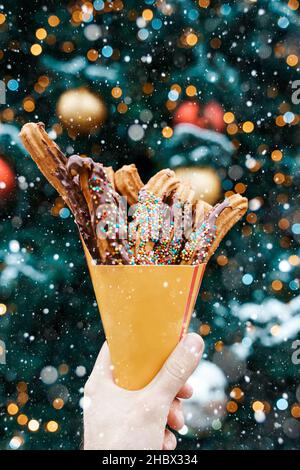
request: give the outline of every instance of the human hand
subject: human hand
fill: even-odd
[[[175,435],[166,428],[167,423],[172,430],[179,430],[184,424],[184,418],[180,399],[189,398],[192,394],[192,388],[186,382],[199,363],[204,347],[202,338],[194,333],[186,335],[180,342],[169,357],[162,368],[154,378],[149,385],[140,390],[134,391],[129,391],[119,387],[114,383],[108,346],[105,341],[99,354],[92,372],[85,386],[84,395],[84,450],[137,450],[141,449],[166,450],[174,450],[177,444]]]

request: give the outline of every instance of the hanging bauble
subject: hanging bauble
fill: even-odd
[[[12,194],[16,184],[15,175],[15,174],[12,168],[5,159],[1,156],[0,157],[0,203],[3,201],[7,200]]]
[[[224,132],[225,124],[223,119],[224,111],[222,107],[218,102],[214,101],[209,102],[205,105],[201,105],[195,101],[186,101],[179,105],[175,112],[174,117],[174,124],[189,123],[194,124],[201,128],[206,129],[211,129],[218,132]]]
[[[189,167],[181,167],[175,170],[176,174],[181,180],[189,183],[195,191],[197,199],[202,199],[212,205],[216,203],[220,197],[221,193],[221,183],[218,175],[214,169],[209,167],[198,167],[193,166]]]
[[[225,129],[225,124],[223,118],[224,114],[224,110],[223,109],[219,103],[215,101],[211,101],[204,106],[203,112],[203,116],[209,127],[215,130],[216,131],[221,132]]]
[[[186,101],[179,105],[179,106],[176,110],[174,116],[174,123],[177,124],[184,123],[188,123],[197,124],[198,118],[199,120],[200,111],[200,107],[199,103],[190,101]]]
[[[86,88],[79,88],[66,91],[60,97],[57,104],[57,115],[72,136],[76,136],[78,134],[88,134],[93,133],[98,130],[100,126],[104,123],[107,113],[106,106],[100,97]]]

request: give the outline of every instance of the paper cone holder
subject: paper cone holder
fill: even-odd
[[[206,265],[202,264],[196,266],[178,265],[155,266],[149,265],[95,265],[85,245],[84,246],[87,262],[112,360],[114,377],[118,385],[129,390],[134,390],[142,388],[148,384],[160,369],[182,336],[187,330],[197,297]]]

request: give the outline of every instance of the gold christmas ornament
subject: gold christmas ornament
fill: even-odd
[[[220,197],[221,193],[221,183],[219,177],[214,169],[206,167],[183,167],[175,170],[177,177],[184,182],[188,182],[196,192],[196,197],[202,199],[212,205],[216,203]]]
[[[63,93],[60,97],[57,104],[57,115],[66,128],[68,129],[69,133],[74,135],[79,134],[88,134],[97,131],[104,122],[107,114],[106,106],[100,97],[86,88],[70,89]]]

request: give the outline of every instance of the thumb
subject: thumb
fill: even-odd
[[[171,402],[196,368],[201,358],[204,348],[204,344],[202,339],[197,333],[190,333],[184,337],[176,347],[167,360],[162,368],[153,380],[150,385],[152,389],[156,389],[156,393],[163,398],[165,396],[166,400]]]

